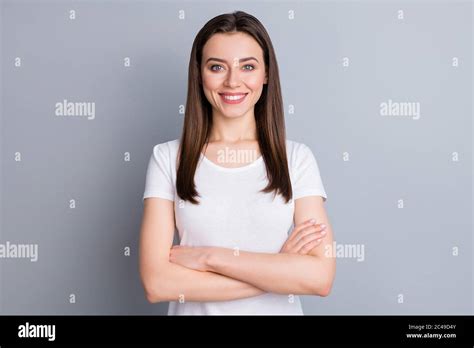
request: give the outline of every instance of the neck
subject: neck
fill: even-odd
[[[213,127],[210,135],[209,142],[216,142],[235,143],[241,141],[252,141],[257,140],[256,124],[253,109],[243,115],[236,117],[226,117],[217,112],[213,112]]]

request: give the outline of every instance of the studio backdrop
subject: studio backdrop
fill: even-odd
[[[329,297],[302,296],[304,314],[473,314],[472,133],[472,3],[468,1],[86,1],[31,1],[5,0],[1,2],[1,159],[0,314],[166,314],[168,303],[148,304],[138,273],[138,247],[146,169],[154,145],[180,137],[186,99],[189,56],[196,32],[210,19],[219,14],[241,10],[256,16],[266,27],[273,42],[279,66],[288,139],[307,144],[316,156],[328,197],[325,204],[334,232],[337,272],[332,292]]]

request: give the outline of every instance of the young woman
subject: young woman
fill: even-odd
[[[187,102],[182,137],[155,146],[148,165],[144,197],[144,210],[140,242],[140,272],[147,299],[151,302],[170,301],[168,314],[303,314],[299,294],[327,296],[330,292],[335,274],[335,259],[324,253],[332,245],[333,235],[323,203],[327,198],[315,157],[306,145],[286,139],[283,108],[277,63],[272,43],[263,25],[254,16],[238,11],[213,18],[200,30],[194,41],[190,58]],[[175,227],[179,233],[180,245],[172,246]]]

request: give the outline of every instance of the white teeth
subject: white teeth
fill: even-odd
[[[237,100],[241,99],[245,97],[245,95],[235,96],[229,96],[223,95],[224,99],[229,100]]]

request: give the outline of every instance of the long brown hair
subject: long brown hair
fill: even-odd
[[[201,83],[201,64],[203,47],[212,35],[218,33],[243,32],[253,37],[263,50],[266,71],[268,78],[267,84],[264,84],[262,93],[254,108],[258,142],[266,167],[267,176],[269,183],[262,191],[266,193],[274,191],[281,194],[287,202],[292,198],[292,192],[286,152],[286,138],[283,107],[278,67],[275,53],[270,37],[261,22],[253,16],[242,11],[236,11],[232,13],[219,15],[208,21],[198,33],[193,43],[189,62],[187,98],[183,128],[180,144],[176,184],[178,196],[184,200],[188,200],[194,204],[199,204],[195,196],[201,197],[195,188],[194,176],[204,145],[208,143],[209,137],[212,127],[212,106],[206,98]]]

